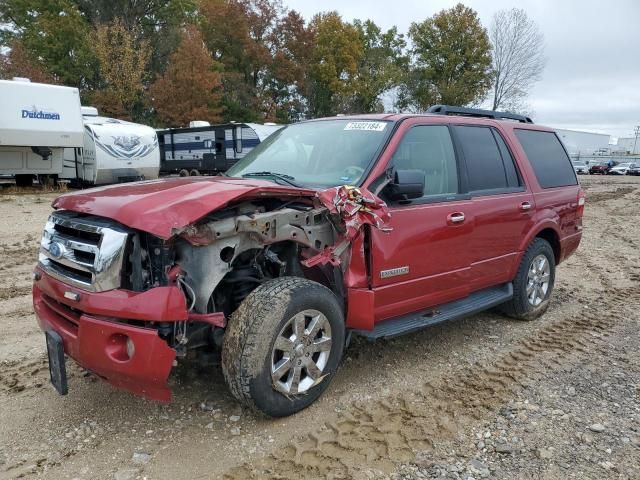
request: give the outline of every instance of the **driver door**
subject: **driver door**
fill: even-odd
[[[467,296],[469,292],[469,275],[471,262],[468,245],[473,229],[474,221],[469,197],[463,193],[459,176],[460,168],[449,129],[446,125],[428,124],[403,125],[403,130],[396,134],[402,136],[388,164],[399,170],[407,169],[423,171],[425,176],[425,189],[422,197],[411,201],[389,202],[392,232],[386,234],[373,228],[371,232],[372,285],[374,293],[375,322],[422,310]]]

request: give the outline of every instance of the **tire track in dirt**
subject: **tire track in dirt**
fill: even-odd
[[[29,359],[10,361],[5,361],[0,363],[0,392],[11,394],[15,394],[30,389],[42,387],[48,380],[48,365],[46,357],[43,355],[36,359]]]
[[[627,187],[621,187],[614,190],[609,190],[602,192],[589,193],[587,188],[587,198],[586,196],[587,205],[590,203],[597,203],[602,202],[608,200],[616,199],[621,197],[636,190],[632,185]]]
[[[517,343],[514,349],[502,355],[490,365],[476,364],[457,375],[424,385],[417,391],[403,394],[387,400],[356,404],[319,430],[273,454],[250,464],[243,465],[227,472],[224,477],[228,480],[245,479],[324,478],[328,479],[355,478],[362,469],[391,473],[397,464],[414,461],[416,454],[431,448],[434,439],[451,438],[459,431],[480,420],[512,397],[514,393],[536,377],[566,364],[570,355],[584,356],[606,347],[606,339],[612,329],[623,320],[628,306],[640,299],[640,294],[636,288],[633,294],[607,289],[599,299],[588,302],[583,311],[550,324]]]
[[[18,287],[14,285],[15,286],[4,287],[0,287],[0,301],[4,301],[6,300],[24,296],[31,295],[32,289],[32,285]]]
[[[39,242],[38,242],[32,238],[24,241],[15,243],[10,245],[5,244],[0,246],[0,258],[2,258],[2,262],[0,264],[0,272],[15,267],[28,264],[36,264],[38,258],[39,246]]]
[[[49,384],[49,375],[48,362],[46,354],[40,354],[35,357],[19,359],[20,360],[7,360],[0,362],[0,393],[12,395],[32,390]],[[67,375],[69,379],[78,376],[86,376],[87,372],[79,367],[71,360],[67,357],[66,367],[67,371]]]

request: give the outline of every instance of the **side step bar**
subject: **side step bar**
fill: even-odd
[[[390,338],[422,329],[445,321],[457,319],[477,313],[505,302],[513,297],[513,286],[511,282],[503,285],[475,292],[462,299],[424,311],[382,321],[375,326],[373,330],[355,330],[354,333],[371,340],[383,338]]]

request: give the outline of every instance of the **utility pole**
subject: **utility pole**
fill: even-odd
[[[636,145],[638,140],[638,136],[640,136],[640,126],[636,126],[634,129],[635,136],[634,145],[632,152],[632,155],[635,155],[636,151]]]

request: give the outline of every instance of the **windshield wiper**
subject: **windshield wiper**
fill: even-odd
[[[262,171],[258,172],[253,172],[247,173],[242,175],[242,177],[271,177],[279,179],[292,186],[300,188],[300,186],[293,181],[295,177],[285,174],[267,171]]]

